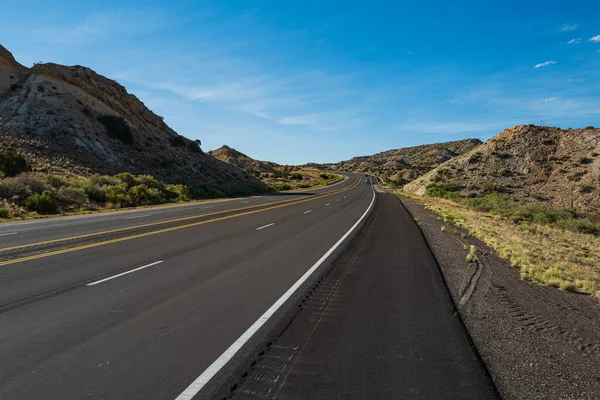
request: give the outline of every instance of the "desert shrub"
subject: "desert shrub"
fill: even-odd
[[[116,178],[127,185],[127,189],[128,188],[138,185],[138,182],[134,176],[128,172],[124,172],[122,173],[116,174],[115,177]]]
[[[185,202],[189,202],[190,200],[186,195],[182,194],[181,194],[177,197],[177,201],[178,203]]]
[[[3,219],[9,218],[9,210],[6,208],[0,208],[0,218],[5,218]]]
[[[284,184],[281,184],[277,185],[277,189],[281,191],[285,191],[290,190],[293,188],[288,184],[282,183]]]
[[[161,181],[157,179],[150,175],[139,175],[134,178],[136,179],[135,180],[136,184],[141,184],[145,185],[149,187],[156,188],[160,190],[164,190],[165,186],[164,182]]]
[[[331,176],[325,173],[321,173],[319,176],[323,179],[327,180],[332,178]]]
[[[131,199],[127,192],[127,186],[124,182],[114,186],[110,186],[106,187],[106,193],[105,198],[107,203],[115,204],[117,207],[122,206],[126,206],[131,203]]]
[[[427,188],[425,194],[430,197],[447,198],[454,198],[458,195],[456,193],[460,188],[459,186],[453,183],[445,183],[447,184],[442,184],[431,186]]]
[[[299,173],[294,173],[290,175],[290,179],[293,180],[302,180],[303,178],[303,176]]]
[[[187,197],[191,196],[190,190],[188,186],[181,184],[166,184],[163,191],[164,195],[167,199],[175,199],[181,196]]]
[[[41,193],[49,187],[40,179],[35,175],[28,173],[24,173],[14,177],[5,178],[0,181],[0,197],[9,198],[17,198],[22,199],[36,193]]]
[[[141,184],[130,188],[127,193],[129,196],[133,205],[146,205],[159,204],[165,201],[161,191],[155,188],[149,187],[145,184]]]
[[[124,118],[120,116],[108,115],[100,115],[98,119],[105,127],[107,133],[109,137],[115,138],[126,144],[133,144],[133,134],[131,128]]]
[[[196,139],[195,141],[189,141],[187,145],[188,149],[194,152],[201,152],[200,144],[201,146],[200,140]]]
[[[24,206],[31,211],[35,211],[41,214],[54,214],[58,212],[58,205],[51,191],[45,190],[41,195],[37,194],[27,197],[24,202]]]
[[[69,183],[67,179],[59,175],[54,175],[50,174],[45,177],[45,179],[46,183],[50,186],[57,189],[62,187],[64,186],[68,186]]]
[[[594,161],[590,158],[586,157],[583,157],[579,160],[580,164],[589,164],[593,162]]]
[[[83,188],[63,186],[58,191],[56,196],[59,201],[60,202],[67,205],[72,205],[78,208],[85,204],[88,200],[88,196]]]
[[[31,170],[25,158],[13,147],[7,147],[0,155],[0,170],[5,176],[10,177],[17,176],[18,174]]]
[[[192,198],[200,199],[219,198],[225,197],[224,193],[216,188],[205,185],[193,185],[189,187],[189,193]]]

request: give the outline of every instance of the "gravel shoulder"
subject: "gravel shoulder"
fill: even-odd
[[[520,280],[519,271],[497,255],[495,251],[460,228],[442,229],[444,223],[433,213],[403,196],[398,196],[419,225],[439,264],[450,292],[464,322],[502,397],[508,399],[600,399],[600,301],[590,296],[566,292]],[[474,244],[479,261],[466,263],[469,246]]]

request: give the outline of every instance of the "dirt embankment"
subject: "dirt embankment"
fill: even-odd
[[[434,214],[406,198],[400,197],[420,226],[437,259],[455,303],[472,337],[498,388],[505,399],[600,399],[600,303],[594,297],[561,291],[519,280],[519,271],[497,255],[495,251],[457,227],[441,229],[444,223]],[[471,245],[475,246],[478,261],[467,263],[466,259]]]

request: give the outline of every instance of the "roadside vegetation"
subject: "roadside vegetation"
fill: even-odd
[[[245,170],[254,175],[270,187],[278,191],[285,191],[310,188],[325,186],[336,183],[344,179],[342,175],[334,173],[307,169],[295,166],[277,166],[274,171],[270,173],[257,171],[250,169]]]
[[[512,266],[520,269],[522,279],[568,291],[587,293],[600,297],[600,216],[592,213],[582,213],[569,209],[558,209],[538,201],[521,200],[511,196],[494,192],[477,198],[462,198],[457,193],[457,188],[449,183],[428,188],[424,197],[400,191],[398,193],[411,199],[439,215],[447,225],[456,225],[464,228],[472,235],[496,250],[501,257],[509,261]]]
[[[125,172],[114,175],[91,174],[87,169],[69,168],[68,159],[62,167],[53,166],[50,170],[36,166],[32,167],[28,161],[25,154],[13,147],[7,147],[0,150],[0,219],[18,219],[62,213],[78,213],[120,208],[145,206],[168,203],[181,203],[199,199],[210,199],[255,194],[259,188],[249,185],[220,186],[168,184],[150,175],[135,175]]]

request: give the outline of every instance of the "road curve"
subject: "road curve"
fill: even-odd
[[[19,233],[0,237],[0,359],[0,398],[14,399],[83,398],[119,399],[124,398],[175,399],[217,359],[352,228],[373,202],[373,191],[360,176],[352,175],[346,182],[308,194],[296,193],[283,197],[244,199],[214,204],[216,209],[200,210],[201,205],[145,210],[86,218],[60,219],[2,226],[2,233],[14,228]],[[138,228],[119,233],[118,237],[95,234],[105,231],[188,217],[194,222],[168,222],[168,229]],[[255,336],[266,335],[271,326],[267,323]],[[92,234],[84,239],[62,240],[67,237]],[[34,243],[56,240],[60,243],[30,246]],[[158,212],[156,220],[141,215]],[[23,246],[3,253],[2,248]],[[141,216],[135,219],[124,219],[128,216]]]

